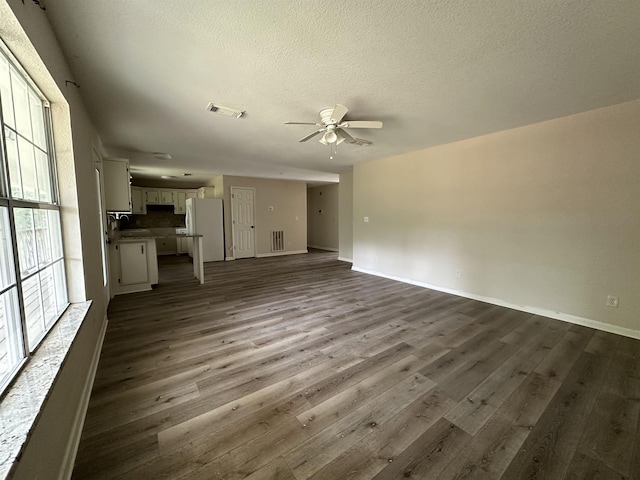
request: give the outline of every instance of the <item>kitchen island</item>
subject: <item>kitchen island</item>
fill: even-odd
[[[133,230],[114,231],[111,240],[110,262],[111,272],[111,296],[150,290],[152,286],[158,283],[158,271],[156,251],[156,240],[166,238],[191,238],[193,242],[193,267],[194,277],[204,284],[204,271],[201,238],[202,234],[158,234],[146,229],[137,229]]]

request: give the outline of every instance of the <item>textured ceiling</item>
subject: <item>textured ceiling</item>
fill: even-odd
[[[212,174],[224,174],[306,180],[316,182],[337,180],[336,175],[358,162],[397,154],[640,98],[640,2],[636,0],[486,0],[390,1],[354,0],[339,2],[316,1],[194,0],[58,0],[46,2],[47,14],[60,40],[86,104],[109,154],[130,157],[135,177],[140,179],[194,172],[190,179],[199,184]],[[318,111],[338,103],[349,106],[348,120],[383,120],[382,130],[351,130],[355,136],[373,141],[370,147],[342,144],[332,160],[328,148],[314,139],[302,144],[296,141],[313,130],[313,126],[284,125],[285,121],[318,121]],[[211,101],[247,111],[240,120],[211,113],[204,108]],[[170,152],[173,160],[156,160],[151,152]]]

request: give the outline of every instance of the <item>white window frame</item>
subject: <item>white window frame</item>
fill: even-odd
[[[17,292],[19,323],[11,326],[7,323],[6,337],[11,336],[13,343],[19,345],[19,351],[15,352],[18,359],[6,372],[0,374],[0,394],[1,396],[59,319],[69,304],[64,265],[65,258],[62,237],[62,223],[59,200],[50,106],[48,101],[4,43],[0,40],[0,55],[5,57],[18,75],[26,82],[28,90],[42,101],[43,109],[42,113],[46,138],[46,151],[49,175],[51,201],[29,200],[12,197],[11,192],[9,165],[7,146],[5,135],[8,128],[28,142],[35,148],[41,149],[30,139],[25,139],[18,130],[17,121],[14,114],[14,127],[5,127],[2,104],[0,104],[0,208],[6,208],[8,214],[14,272],[12,285],[0,287],[0,295],[16,288]],[[18,242],[18,236],[15,217],[16,209],[29,209],[34,212],[51,210],[57,211],[60,224],[58,239],[61,256],[51,257],[44,263],[39,263],[35,269],[25,274],[21,273]],[[41,331],[30,340],[27,334],[27,319],[25,311],[25,293],[23,287],[23,282],[35,278],[38,284],[39,308],[43,324]],[[53,316],[47,321],[42,299],[44,288],[39,274],[52,267],[50,282],[56,292],[61,292],[60,302],[56,302]],[[53,266],[57,264],[62,276],[54,277]],[[34,111],[29,109],[30,119]],[[7,353],[9,344],[7,337]]]

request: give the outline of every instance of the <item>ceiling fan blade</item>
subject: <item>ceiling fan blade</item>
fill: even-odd
[[[304,142],[315,136],[320,133],[324,131],[324,128],[320,129],[318,129],[318,130],[300,139],[299,142]]]
[[[341,121],[348,111],[348,108],[343,105],[339,104],[336,104],[331,115],[331,122],[337,124]]]
[[[356,141],[346,130],[342,129],[340,129],[339,132],[343,137],[345,141],[346,141],[349,143],[355,143]]]
[[[372,145],[372,142],[367,140],[357,138],[353,139],[355,140],[354,143],[361,146],[367,146]]]
[[[321,124],[309,122],[285,122],[285,124],[305,125],[313,125],[322,126]]]
[[[347,121],[339,125],[340,128],[375,128],[377,129],[382,128],[383,124],[381,121]]]

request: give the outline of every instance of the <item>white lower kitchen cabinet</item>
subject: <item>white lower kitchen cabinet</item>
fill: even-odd
[[[111,246],[110,251],[111,289],[112,296],[120,294],[137,292],[150,290],[158,281],[157,253],[155,239],[149,240],[120,240]]]
[[[148,249],[146,241],[131,243],[120,243],[118,247],[120,255],[120,274],[119,283],[124,286],[128,285],[145,283],[149,282],[147,254],[144,249]]]
[[[176,238],[177,245],[176,252],[178,254],[184,254],[188,253],[189,246],[192,241],[191,237],[181,238]],[[176,228],[175,234],[187,234],[187,228]]]
[[[176,249],[177,239],[169,237],[167,236],[175,234],[175,227],[166,227],[164,228],[149,228],[148,230],[159,237],[156,239],[156,243],[157,255],[176,255]]]

